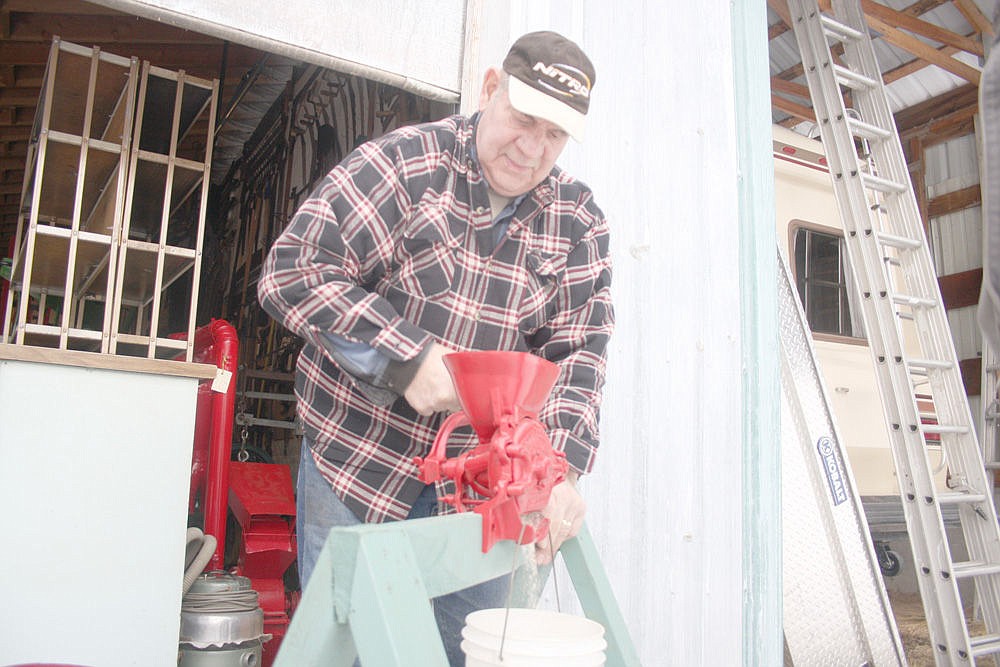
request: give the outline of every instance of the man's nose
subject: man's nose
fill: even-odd
[[[541,157],[545,150],[545,136],[544,131],[540,128],[532,128],[521,133],[518,139],[518,147],[526,156],[533,159],[537,159]]]

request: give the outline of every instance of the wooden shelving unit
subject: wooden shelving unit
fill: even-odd
[[[9,300],[4,318],[3,340],[9,343],[120,355],[191,360],[218,89],[218,83],[70,43],[55,38],[51,48],[26,167]]]

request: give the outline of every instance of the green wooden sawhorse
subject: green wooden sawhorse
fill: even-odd
[[[364,666],[391,667],[447,667],[447,660],[434,617],[430,599],[509,573],[518,548],[512,540],[499,541],[486,555],[481,552],[482,527],[480,514],[465,513],[407,521],[336,528],[330,533],[279,650],[274,667],[350,667],[358,654]],[[607,667],[639,667],[640,663],[588,530],[584,525],[577,537],[564,543],[560,551],[586,616],[605,626]]]

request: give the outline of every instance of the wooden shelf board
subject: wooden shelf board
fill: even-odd
[[[158,359],[153,359],[38,347],[22,345],[0,344],[0,360],[8,360],[57,364],[82,367],[158,374],[209,379],[215,378],[218,369],[213,365]]]

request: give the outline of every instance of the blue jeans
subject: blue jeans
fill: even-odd
[[[356,525],[362,522],[342,502],[316,467],[307,441],[303,439],[297,486],[297,535],[299,576],[304,590],[332,527]],[[436,620],[451,667],[464,667],[465,659],[460,647],[462,630],[467,614],[480,609],[504,607],[506,601],[508,577],[500,577],[432,600]],[[408,519],[426,518],[437,514],[437,501],[435,488],[432,484],[426,486],[409,513]]]

